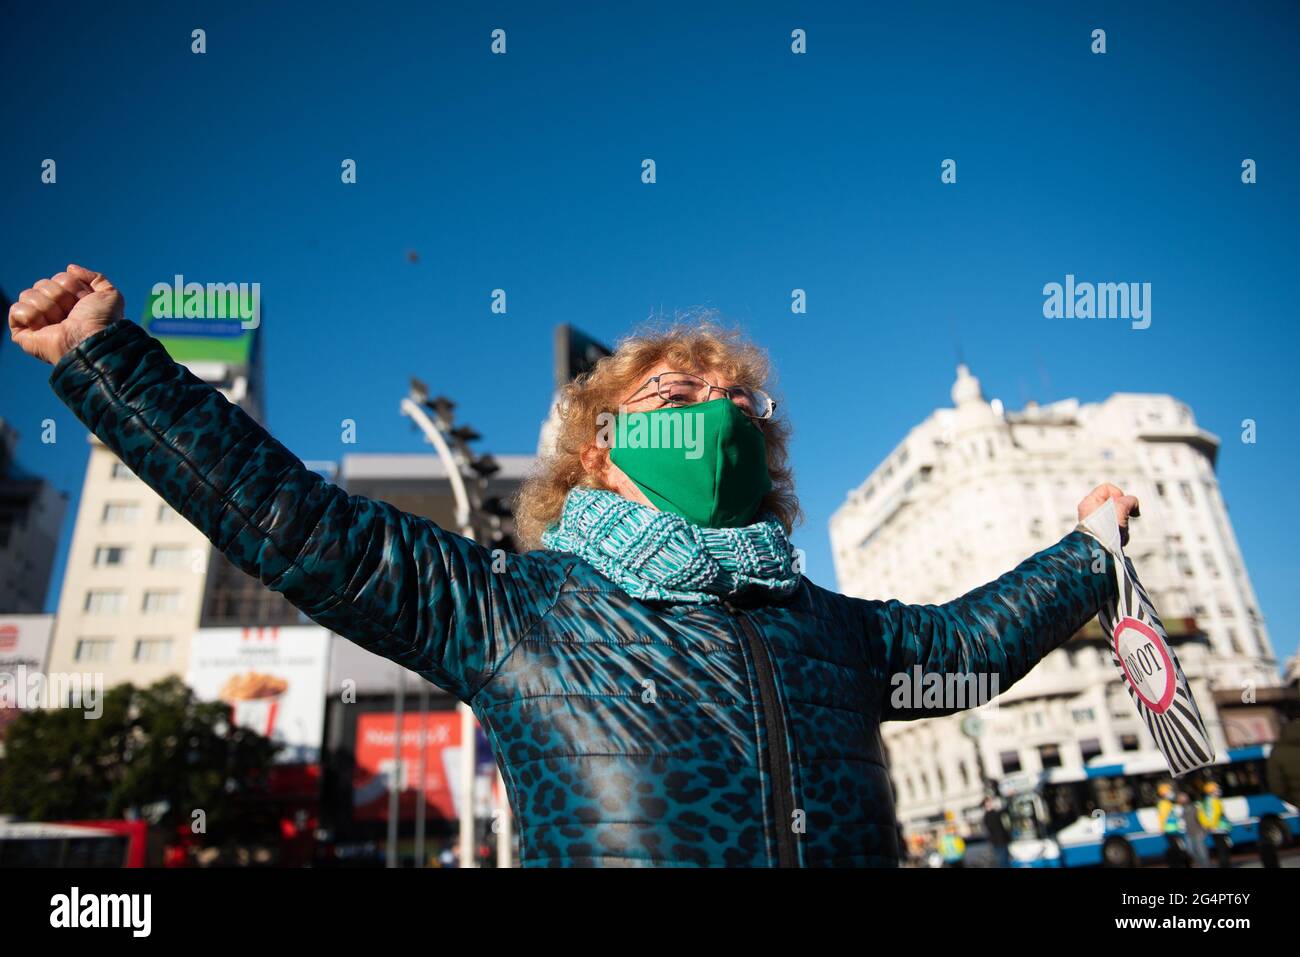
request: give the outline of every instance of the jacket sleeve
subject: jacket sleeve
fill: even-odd
[[[994,581],[943,605],[909,605],[896,601],[863,601],[870,654],[884,676],[882,719],[903,720],[947,714],[988,702],[978,695],[993,696],[1008,689],[1046,655],[1066,641],[1098,613],[1105,601],[1116,599],[1114,559],[1089,533],[1077,527],[1058,543],[1034,555]],[[940,703],[920,692],[941,687],[946,693]]]
[[[91,336],[60,360],[50,378],[55,393],[111,451],[239,568],[286,597],[315,622],[414,671],[466,702],[486,683],[517,637],[548,609],[548,597],[558,583],[549,565],[535,557],[510,555],[501,573],[494,573],[492,554],[481,546],[382,502],[350,495],[312,472],[246,413],[170,358],[163,347],[135,323],[121,321]]]

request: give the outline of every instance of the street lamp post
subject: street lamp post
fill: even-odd
[[[425,840],[426,833],[427,767],[427,718],[429,698],[428,682],[422,680],[419,685],[418,693],[419,709],[417,738],[419,751],[417,766],[418,780],[416,790],[415,829],[415,845],[414,849],[415,867],[424,868],[426,857]]]
[[[475,516],[490,520],[494,529],[500,526],[500,506],[496,501],[484,502],[488,478],[501,468],[490,455],[476,455],[468,444],[481,436],[468,426],[453,427],[454,402],[442,397],[430,398],[426,386],[413,378],[411,392],[400,404],[401,413],[413,421],[436,451],[447,472],[455,504],[455,518],[460,534],[471,541],[478,541]],[[471,708],[462,702],[458,707],[461,719],[460,769],[462,809],[459,839],[461,867],[476,867],[475,838],[475,806],[477,723]],[[508,866],[512,858],[512,827],[503,782],[499,782],[498,820],[498,866]],[[423,846],[423,820],[419,820],[416,848]],[[466,470],[474,474],[473,484],[466,484]]]
[[[962,732],[970,741],[974,751],[983,795],[988,796],[996,791],[996,786],[989,776],[986,769],[980,739],[986,730],[984,720],[976,714],[969,714],[962,719],[960,727]]]
[[[405,669],[397,664],[397,688],[395,696],[394,723],[394,753],[389,793],[386,867],[395,868],[400,866],[398,845],[399,840],[400,797],[402,789],[402,772],[403,768],[401,744],[405,691]]]

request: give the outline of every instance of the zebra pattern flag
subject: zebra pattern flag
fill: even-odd
[[[1118,600],[1102,607],[1097,618],[1111,645],[1112,660],[1125,681],[1131,698],[1175,778],[1213,763],[1214,750],[1183,671],[1169,643],[1165,629],[1130,560],[1122,552],[1118,522],[1113,501],[1109,501],[1081,523],[1115,558]]]

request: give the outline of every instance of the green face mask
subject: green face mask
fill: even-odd
[[[724,398],[685,407],[618,414],[611,442],[611,459],[660,510],[676,513],[694,524],[711,528],[739,527],[753,523],[761,498],[771,489],[764,434],[732,400]]]

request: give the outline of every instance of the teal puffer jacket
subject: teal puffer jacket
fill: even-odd
[[[898,854],[893,797],[879,732],[882,720],[918,718],[956,709],[898,709],[891,704],[892,677],[920,672],[995,677],[1003,691],[1093,617],[1113,587],[1111,565],[1096,573],[1094,540],[1078,529],[993,582],[947,604],[920,606],[846,598],[805,581],[781,603],[741,598],[710,606],[636,602],[574,555],[543,551],[512,557],[498,574],[486,549],[390,505],[349,495],[312,472],[239,408],[177,364],[139,326],[122,321],[86,340],[59,363],[50,378],[55,391],[100,440],[238,566],[289,599],[316,622],[410,669],[470,705],[490,740],[516,816],[524,865],[809,866],[896,865]]]

